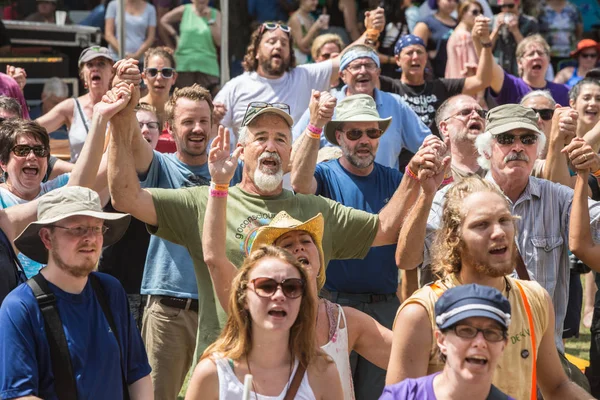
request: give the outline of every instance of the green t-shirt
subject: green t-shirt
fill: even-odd
[[[378,227],[378,219],[377,215],[354,209],[320,196],[295,194],[287,190],[276,196],[264,197],[247,193],[236,186],[229,189],[227,219],[226,250],[228,259],[239,268],[243,262],[253,232],[260,227],[269,223],[277,213],[284,210],[293,217],[301,221],[307,220],[322,212],[325,223],[323,248],[326,265],[331,259],[341,259],[364,258],[369,250],[375,238]],[[216,300],[209,272],[204,260],[201,242],[204,218],[208,195],[208,186],[174,189],[150,189],[157,215],[158,227],[147,227],[151,233],[187,248],[194,263],[198,288],[199,310],[199,320],[195,361],[197,360],[207,346],[216,340],[226,319],[224,311]]]

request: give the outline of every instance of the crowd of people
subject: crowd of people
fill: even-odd
[[[419,7],[411,1],[376,8],[362,3],[301,0],[295,9],[285,2],[249,1],[255,19],[242,63],[244,72],[221,85],[217,50],[221,45],[222,13],[206,0],[188,2],[125,0],[125,58],[120,59],[115,0],[107,3],[103,25],[106,45],[83,49],[77,63],[85,94],[71,98],[60,79],[51,79],[44,89],[40,108],[29,110],[23,90],[29,77],[24,69],[10,65],[0,79],[0,399],[115,398],[122,399],[255,399],[590,399],[600,397],[600,202],[600,48],[575,5],[563,0],[549,0],[538,6],[516,0],[462,0],[428,0]],[[591,328],[589,367],[583,372],[565,353],[565,342],[578,336],[581,323]],[[69,157],[57,158],[51,143],[59,137],[68,142]],[[37,1],[39,19],[58,1]]]

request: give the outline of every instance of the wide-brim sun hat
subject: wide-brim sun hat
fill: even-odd
[[[292,217],[286,211],[281,211],[273,218],[269,224],[261,227],[257,230],[248,249],[248,254],[262,246],[268,245],[272,245],[282,236],[292,231],[305,231],[312,237],[319,252],[320,264],[317,276],[317,285],[319,290],[323,287],[326,279],[325,270],[325,261],[322,242],[324,231],[324,220],[323,216],[320,212],[314,217],[304,222],[302,222]]]
[[[72,216],[88,216],[104,220],[104,225],[109,228],[104,235],[103,247],[115,244],[123,235],[130,224],[130,214],[103,212],[98,194],[91,189],[75,186],[68,186],[51,191],[39,198],[37,214],[38,220],[29,224],[25,229],[15,240],[15,244],[19,251],[32,260],[44,264],[48,263],[48,251],[41,240],[39,233],[41,229]]]
[[[336,136],[336,132],[341,124],[349,122],[378,122],[379,128],[385,133],[391,123],[392,117],[380,118],[374,99],[370,96],[365,94],[356,94],[345,98],[339,102],[335,110],[335,119],[327,123],[324,128],[325,136],[328,141],[333,144],[339,146]]]

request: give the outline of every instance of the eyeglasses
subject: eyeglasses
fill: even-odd
[[[548,56],[548,53],[544,50],[534,50],[530,52],[523,55],[523,57],[528,59],[535,58],[536,56],[545,57],[543,56]]]
[[[154,68],[146,68],[145,71],[147,76],[151,78],[153,78],[157,76],[159,71],[164,78],[169,78],[173,77],[174,72],[174,68],[164,68],[160,69]]]
[[[467,109],[463,109],[456,113],[444,119],[443,121],[459,116],[466,117],[470,116],[474,111],[480,118],[485,119],[487,112],[487,111],[482,109],[470,108],[465,108]]]
[[[102,235],[106,233],[109,229],[108,227],[103,225],[101,226],[88,227],[84,226],[68,227],[64,227],[56,225],[48,225],[55,228],[64,229],[70,236],[77,237],[83,237],[89,233],[95,236]]]
[[[26,157],[33,151],[34,155],[38,157],[49,157],[49,149],[45,147],[40,145],[36,146],[22,145],[15,145],[11,150],[15,156],[20,157]]]
[[[533,112],[534,111],[539,115],[542,120],[547,121],[552,119],[554,113],[554,109],[537,109],[533,108]]]
[[[247,107],[243,120],[242,126],[246,126],[249,120],[251,120],[253,116],[257,114],[260,110],[265,108],[272,107],[280,109],[284,111],[290,115],[290,108],[288,104],[282,103],[255,102],[250,102]]]
[[[581,57],[588,59],[598,58],[598,54],[596,53],[581,53],[580,56]]]
[[[512,3],[514,4],[504,4],[499,7],[503,8],[514,9],[516,5],[516,4]]]
[[[368,62],[370,63],[354,64],[349,65],[345,68],[348,70],[352,73],[354,74],[359,72],[363,67],[369,72],[373,72],[377,69],[377,65],[372,62]]]
[[[522,144],[527,146],[532,145],[536,143],[538,139],[538,134],[532,134],[516,135],[508,133],[501,133],[503,134],[494,135],[494,137],[500,145],[509,145],[514,144],[515,138],[519,138]]]
[[[262,277],[260,278],[256,278],[250,281],[253,287],[253,290],[259,297],[268,298],[272,296],[276,293],[278,288],[280,288],[285,297],[292,299],[298,298],[304,294],[305,282],[304,280],[297,278],[284,279],[280,283],[271,278]]]
[[[361,138],[365,134],[371,139],[377,139],[381,137],[384,132],[382,129],[374,128],[364,130],[358,129],[353,129],[345,131],[339,131],[345,134],[347,139],[351,141],[355,141]]]
[[[279,24],[275,22],[264,22],[261,27],[261,29],[259,33],[259,35],[263,33],[265,29],[270,30],[274,30],[278,28],[282,30],[284,32],[289,34],[291,30],[289,26],[285,24]]]
[[[151,129],[155,130],[159,129],[159,123],[157,122],[149,122],[145,123],[143,122],[139,122],[139,126],[142,130],[145,124],[149,129]]]
[[[470,13],[474,16],[478,16],[482,14],[482,12],[480,10],[476,9],[473,10],[472,9]]]
[[[452,329],[457,336],[462,338],[471,339],[475,338],[480,331],[483,335],[484,339],[490,342],[499,342],[505,340],[506,336],[505,332],[501,330],[497,329],[481,329],[468,325],[455,325]]]

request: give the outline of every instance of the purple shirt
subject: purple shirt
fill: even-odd
[[[499,105],[514,103],[519,103],[526,94],[534,90],[549,90],[556,103],[564,107],[569,105],[568,87],[563,84],[558,84],[550,81],[546,81],[546,86],[542,88],[533,88],[523,81],[523,79],[509,74],[505,70],[503,85],[499,93],[495,93],[492,89],[491,93]]]
[[[433,379],[442,372],[438,372],[433,374],[415,379],[409,378],[395,384],[386,386],[379,400],[436,400],[436,398],[433,387]],[[487,397],[487,400],[515,400],[515,399],[503,393],[492,385],[490,389],[490,392]]]
[[[0,72],[0,95],[10,97],[16,99],[20,104],[22,108],[23,112],[23,119],[29,119],[29,113],[26,101],[20,87],[16,81],[10,76]]]

